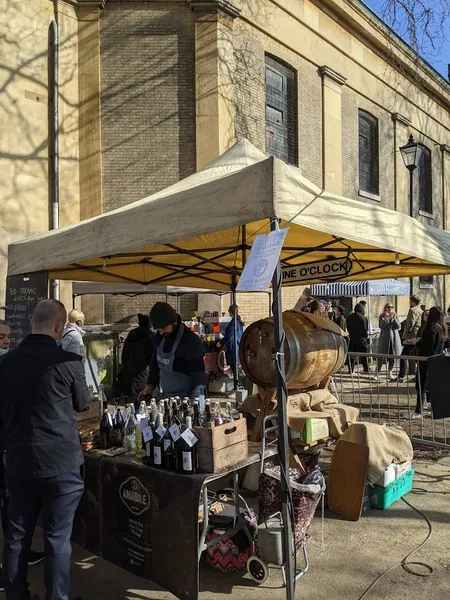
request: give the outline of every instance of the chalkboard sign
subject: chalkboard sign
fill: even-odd
[[[31,320],[34,309],[41,300],[48,298],[48,278],[46,273],[38,273],[25,276],[21,275],[7,277],[6,302],[6,320],[11,330],[11,340],[10,349],[15,348],[31,331]]]

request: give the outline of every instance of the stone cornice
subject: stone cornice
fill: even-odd
[[[234,19],[238,17],[241,11],[230,0],[187,0],[188,3],[191,9],[198,12],[211,13],[216,13],[221,14],[229,18]]]
[[[338,84],[342,86],[346,84],[347,78],[325,65],[324,65],[319,68],[319,73],[323,78],[327,78]]]
[[[412,123],[410,119],[409,118],[404,116],[399,113],[393,113],[392,115],[392,119],[394,122],[398,122],[408,127],[410,127]]]
[[[450,146],[446,144],[442,144],[440,147],[441,151],[444,152],[449,153],[450,155]]]

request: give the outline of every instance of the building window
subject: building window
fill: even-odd
[[[379,196],[379,154],[378,131],[378,119],[363,110],[359,110],[359,190],[375,195]]]
[[[422,276],[420,277],[419,278],[419,287],[422,288],[426,288],[430,289],[434,287],[434,277],[432,276]]]
[[[266,150],[267,154],[274,156],[290,164],[298,165],[297,138],[297,109],[296,76],[294,71],[280,62],[269,56],[266,56],[266,80],[265,84],[266,94]]]
[[[422,211],[428,214],[432,214],[433,209],[432,200],[432,167],[431,152],[429,148],[421,144],[422,152],[419,162],[418,169],[418,203],[419,211]]]

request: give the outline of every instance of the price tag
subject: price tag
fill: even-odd
[[[173,441],[176,442],[180,439],[181,436],[179,426],[175,423],[170,426],[169,431]]]
[[[191,447],[192,447],[198,442],[198,438],[197,438],[192,430],[188,429],[186,429],[181,435],[181,436],[186,443]]]
[[[166,429],[161,425],[160,424],[156,431],[159,437],[162,438],[164,436]]]
[[[139,420],[138,425],[140,430],[143,434],[144,429],[148,427],[148,418],[146,418],[143,417]]]
[[[151,427],[147,426],[146,427],[142,429],[142,434],[144,443],[150,442],[153,438],[153,433]]]

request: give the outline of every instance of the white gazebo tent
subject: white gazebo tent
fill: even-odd
[[[8,275],[45,271],[53,279],[135,283],[145,285],[158,284],[234,291],[255,235],[280,227],[288,229],[279,264],[272,281],[274,300],[275,359],[279,370],[278,392],[279,404],[279,450],[282,472],[288,473],[288,438],[284,411],[286,395],[282,346],[281,285],[280,267],[294,267],[333,258],[346,258],[349,266],[342,280],[359,280],[445,274],[450,272],[450,233],[423,225],[413,218],[381,207],[330,194],[307,181],[298,169],[261,153],[246,140],[242,140],[205,169],[158,193],[125,207],[65,228],[9,245]],[[289,511],[289,479],[283,476],[284,554],[286,558],[287,599],[294,599],[292,539]],[[319,283],[328,278],[318,276],[314,282]]]

